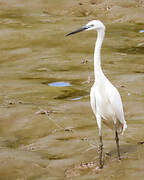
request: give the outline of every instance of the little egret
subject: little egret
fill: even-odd
[[[120,95],[118,91],[111,83],[104,74],[101,67],[101,48],[105,33],[105,27],[103,23],[99,20],[93,20],[81,28],[66,35],[67,36],[83,31],[96,30],[97,32],[97,38],[94,53],[94,74],[95,80],[90,92],[90,102],[93,112],[95,115],[97,122],[99,130],[100,143],[99,148],[99,167],[103,169],[103,160],[102,156],[103,148],[102,136],[101,127],[102,122],[107,125],[111,127],[110,125],[112,124],[114,128],[115,134],[115,138],[117,147],[118,159],[120,160],[119,140],[118,135],[119,132],[123,133],[127,127],[127,124],[124,117],[123,107]]]

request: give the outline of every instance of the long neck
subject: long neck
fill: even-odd
[[[102,72],[101,65],[101,48],[105,33],[105,30],[103,29],[99,29],[97,32],[97,38],[95,46],[94,55],[94,69],[95,79],[98,75],[98,74]]]

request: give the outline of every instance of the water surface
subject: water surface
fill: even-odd
[[[68,82],[53,82],[48,84],[49,86],[60,87],[65,87],[70,86],[72,85]]]
[[[20,4],[13,1],[9,1],[1,4],[0,17],[0,50],[1,54],[0,61],[0,166],[0,180],[25,180],[41,180],[48,179],[63,180],[68,178],[80,180],[84,179],[89,180],[96,179],[103,180],[107,179],[120,180],[129,180],[137,179],[142,180],[144,176],[143,166],[144,162],[144,149],[143,145],[144,129],[144,87],[143,82],[144,78],[143,47],[142,40],[143,34],[138,31],[143,29],[143,24],[121,23],[106,23],[107,29],[102,51],[102,66],[105,74],[109,79],[119,90],[121,94],[124,106],[125,116],[128,123],[128,128],[124,136],[120,137],[120,144],[122,159],[121,163],[117,161],[117,155],[113,132],[103,125],[104,154],[105,164],[103,171],[98,171],[95,169],[98,164],[98,142],[99,144],[98,129],[89,102],[89,92],[93,82],[93,52],[96,36],[96,32],[87,32],[78,34],[72,37],[65,37],[64,35],[85,24],[94,17],[89,16],[79,17],[69,15],[63,16],[63,8],[67,1],[42,1],[36,0],[34,3],[30,1],[24,1]],[[88,163],[93,163],[90,168]],[[83,63],[85,59],[88,63]]]

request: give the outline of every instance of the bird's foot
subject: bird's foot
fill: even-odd
[[[118,161],[120,162],[121,161],[121,157],[118,157]]]
[[[102,169],[103,167],[103,162],[101,162],[99,166],[99,169]]]

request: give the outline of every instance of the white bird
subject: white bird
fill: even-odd
[[[95,80],[90,92],[90,101],[93,112],[94,113],[96,118],[99,131],[100,142],[99,149],[100,154],[99,155],[99,167],[103,169],[103,161],[102,154],[103,150],[102,133],[101,128],[102,122],[110,127],[113,125],[115,132],[115,138],[117,147],[118,157],[120,161],[121,157],[120,159],[119,141],[118,134],[120,131],[123,135],[123,133],[127,127],[127,124],[124,117],[123,107],[120,95],[118,91],[107,78],[104,74],[101,67],[101,48],[105,33],[105,27],[103,23],[99,20],[93,20],[81,28],[66,35],[67,36],[83,31],[96,30],[97,32],[97,38],[94,53],[94,74]]]

